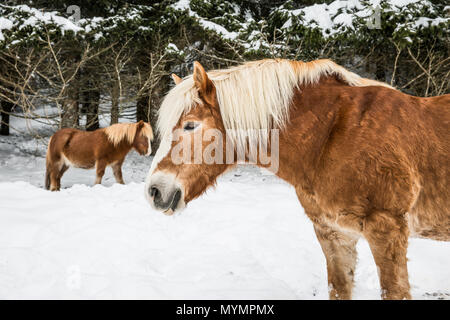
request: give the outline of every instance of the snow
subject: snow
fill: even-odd
[[[290,11],[290,14],[294,16],[301,16],[304,22],[305,22],[311,27],[316,27],[320,29],[324,37],[327,37],[341,31],[343,27],[353,28],[353,16],[350,14],[351,10],[357,7],[361,7],[359,1],[352,0],[344,1],[337,0],[329,4],[316,4],[300,9]],[[281,29],[285,29],[292,26],[292,16],[284,24]]]
[[[97,17],[81,19],[75,23],[70,19],[57,12],[45,12],[25,5],[11,6],[0,6],[0,15],[5,10],[5,16],[0,24],[0,41],[5,41],[5,37],[1,30],[14,30],[10,42],[19,43],[14,32],[28,26],[37,29],[30,34],[36,36],[40,34],[39,30],[46,26],[51,24],[63,33],[70,30],[82,37],[90,34],[97,40],[105,37],[123,24],[131,21],[141,23],[136,29],[142,32],[154,32],[148,25],[147,10],[151,10],[151,6],[132,6],[120,13],[103,18]],[[293,24],[300,24],[306,27],[319,30],[324,38],[328,38],[349,31],[357,30],[366,24],[365,20],[374,14],[375,8],[379,8],[381,1],[377,0],[364,1],[360,0],[336,0],[328,4],[315,4],[294,10],[287,10],[283,4],[272,12],[283,12],[287,18],[280,30],[287,36],[291,31]],[[205,29],[213,31],[226,40],[236,41],[249,50],[257,50],[261,48],[270,46],[267,42],[264,32],[260,32],[267,21],[255,21],[248,10],[241,14],[240,8],[235,4],[231,5],[234,12],[227,14],[227,19],[232,22],[233,30],[211,20],[191,9],[190,0],[179,0],[170,6],[173,10],[184,11],[192,17]],[[405,17],[405,21],[397,25],[395,31],[404,30],[413,33],[420,29],[449,23],[450,19],[445,17],[443,13],[438,17],[435,11],[433,5],[430,1],[413,0],[388,0],[383,3],[383,10],[390,13],[390,17],[401,15]],[[249,27],[252,32],[256,26],[260,37],[247,38]],[[429,17],[419,17],[426,12]],[[408,37],[400,32],[401,37]],[[6,8],[13,9],[11,13]],[[246,17],[243,21],[239,17]],[[19,34],[17,36],[21,38],[24,36]],[[444,11],[448,10],[447,6]]]
[[[190,0],[180,0],[172,6],[174,7],[172,8],[179,10],[186,10],[190,9]]]
[[[169,43],[166,48],[166,50],[168,53],[172,53],[180,55],[184,54],[183,50],[181,50],[173,43]]]
[[[3,30],[5,29],[8,30],[12,28],[13,24],[10,20],[2,17],[0,17],[0,41],[3,41],[4,39],[4,37],[2,31]]]
[[[235,32],[231,32],[226,29],[218,24],[215,23],[204,19],[200,19],[199,21],[202,26],[206,29],[212,30],[219,34],[223,36],[223,38],[230,40],[236,39],[239,33]]]
[[[335,17],[338,13],[338,11],[346,10],[355,7],[354,1],[335,1],[328,5],[326,4],[315,4],[301,9],[293,10],[290,13],[294,16],[302,16],[303,20],[307,23],[312,27],[316,26],[322,30],[325,37],[329,34],[325,31],[332,32],[336,24],[343,22],[347,25],[352,25],[352,20],[351,16],[347,17],[349,15],[344,12],[338,15],[338,21],[333,21],[333,17]],[[281,28],[289,28],[292,24],[292,18],[289,19]]]
[[[89,299],[124,298],[167,299],[327,299],[326,262],[310,222],[299,204],[293,188],[275,177],[263,175],[254,167],[241,167],[220,178],[216,188],[190,203],[185,211],[171,217],[152,210],[144,198],[144,180],[152,158],[140,157],[133,151],[127,158],[124,165],[124,178],[128,185],[115,185],[111,171],[107,169],[103,185],[92,186],[95,174],[93,170],[71,169],[63,176],[62,191],[53,193],[43,189],[45,145],[15,134],[9,137],[0,137],[0,299],[45,299],[56,298]],[[450,299],[450,243],[427,240],[411,239],[408,258],[412,294],[415,299]],[[358,245],[359,258],[354,299],[379,299],[379,287],[376,268],[366,241],[361,240]],[[14,120],[17,128],[26,125]]]
[[[280,29],[288,29],[292,27],[293,23],[292,17],[300,17],[301,23],[313,28],[318,28],[322,33],[325,38],[329,37],[346,30],[355,30],[357,27],[355,18],[367,18],[373,15],[375,8],[380,7],[380,0],[372,0],[365,3],[359,0],[337,0],[327,4],[316,4],[299,9],[293,10],[281,10],[291,15]],[[428,7],[432,12],[432,5],[430,1],[410,0],[390,0],[385,2],[386,6],[383,10],[389,11],[395,14],[401,14],[407,5],[413,5],[418,8],[423,7]],[[415,20],[398,25],[397,29],[401,29],[407,24],[412,32],[421,27],[437,26],[442,23],[447,23],[450,19],[441,17],[432,18],[424,17],[420,17]]]
[[[425,17],[421,17],[415,21],[414,24],[415,27],[427,27],[431,25],[432,26],[436,26],[442,23],[446,23],[446,22],[450,21],[450,18],[438,18],[432,19]]]
[[[13,24],[10,20],[2,17],[0,17],[0,30],[7,29],[8,29],[12,28]]]
[[[218,24],[203,18],[200,16],[190,8],[190,0],[180,0],[171,6],[174,10],[188,11],[189,15],[197,19],[201,26],[206,29],[211,30],[224,37],[224,39],[230,40],[234,40],[240,35],[236,32],[230,32],[224,27]]]
[[[393,5],[399,8],[402,8],[408,5],[413,3],[417,3],[422,1],[423,2],[427,2],[429,1],[415,0],[390,0],[389,2]]]
[[[98,40],[104,36],[104,32],[117,28],[119,24],[128,21],[134,21],[140,18],[144,11],[141,11],[135,8],[130,8],[127,12],[105,18],[101,17],[84,18],[77,21],[73,21],[69,18],[64,17],[61,13],[54,11],[46,12],[46,11],[30,7],[26,5],[8,6],[4,6],[0,5],[0,14],[7,14],[12,24],[8,24],[4,29],[16,29],[20,30],[26,27],[30,27],[38,30],[43,28],[46,30],[47,26],[51,25],[62,32],[63,34],[67,31],[71,31],[81,37],[85,36],[88,33],[93,33],[94,39]],[[5,40],[0,29],[0,41]],[[5,8],[12,9],[11,12],[2,12]],[[145,25],[137,28],[143,30],[150,30],[149,28],[145,29]],[[140,6],[140,9],[145,8],[147,9],[151,6]],[[31,32],[33,35],[35,32]]]
[[[51,24],[53,23],[59,26],[62,30],[66,31],[70,30],[76,32],[83,30],[82,28],[74,24],[71,20],[61,16],[56,12],[44,12],[34,8],[30,8],[29,6],[25,5],[20,5],[16,7],[21,11],[28,13],[31,15],[21,26],[21,28],[29,25],[34,26],[41,22],[45,24]]]

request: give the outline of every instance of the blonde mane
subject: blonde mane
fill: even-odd
[[[109,140],[115,147],[119,144],[124,140],[131,144],[133,143],[136,135],[137,127],[139,123],[117,123],[119,124],[114,124],[108,127],[103,129]],[[151,126],[147,123],[144,122],[144,126],[141,130],[141,134],[151,140],[153,139],[153,132]]]
[[[288,121],[289,109],[295,89],[303,85],[316,83],[324,76],[335,75],[350,86],[380,86],[391,87],[385,83],[363,78],[328,59],[305,62],[276,59],[267,59],[258,61],[249,62],[242,65],[223,70],[218,70],[207,72],[208,76],[215,85],[218,102],[224,125],[228,132],[232,132],[232,141],[241,145],[252,139],[261,138],[255,131],[260,132],[274,128],[283,128]],[[158,132],[164,137],[170,133],[183,113],[201,103],[192,75],[187,77],[179,84],[169,91],[164,100],[159,111],[159,117],[157,125]]]

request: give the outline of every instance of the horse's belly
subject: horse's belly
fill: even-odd
[[[78,157],[74,155],[67,155],[63,154],[63,160],[65,165],[71,167],[86,169],[91,169],[95,167],[95,160],[84,157]]]
[[[446,209],[437,208],[421,206],[415,206],[412,211],[408,213],[408,225],[411,237],[424,238],[443,241],[450,241],[450,212]]]

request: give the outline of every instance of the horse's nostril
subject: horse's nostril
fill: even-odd
[[[171,209],[174,211],[175,211],[178,204],[181,198],[181,190],[178,189],[175,193],[172,201]]]
[[[155,198],[159,198],[161,194],[158,188],[154,186],[153,185],[150,189],[150,193],[151,197]]]

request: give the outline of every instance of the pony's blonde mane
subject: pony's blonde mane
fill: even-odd
[[[124,140],[129,143],[132,144],[134,140],[136,135],[137,127],[139,123],[117,123],[119,124],[114,124],[108,127],[103,129],[109,140],[115,147],[119,144]],[[153,139],[153,132],[151,126],[147,123],[144,122],[144,126],[141,130],[141,134],[151,140]]]
[[[247,139],[258,138],[252,132],[284,127],[288,121],[289,109],[295,89],[303,85],[318,83],[321,77],[334,75],[350,86],[390,86],[385,83],[363,78],[327,59],[305,62],[276,59],[267,59],[248,63],[227,69],[207,72],[208,76],[215,85],[218,102],[225,128],[232,133],[232,141],[239,144],[246,143]],[[202,103],[196,90],[192,76],[188,76],[179,84],[169,91],[160,108],[157,126],[159,132],[163,137],[170,133],[183,113]]]

